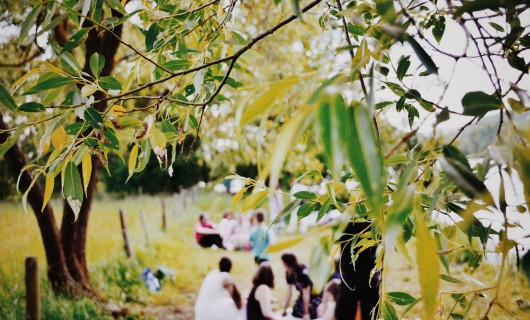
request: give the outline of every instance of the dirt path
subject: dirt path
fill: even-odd
[[[154,306],[130,305],[128,307],[131,314],[139,315],[147,319],[160,320],[189,320],[193,319],[193,308],[187,307],[183,308],[169,305]]]

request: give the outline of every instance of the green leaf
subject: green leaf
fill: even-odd
[[[119,141],[116,136],[114,130],[107,127],[104,133],[104,136],[107,138],[108,142],[102,142],[102,145],[108,147],[112,149],[119,150]]]
[[[10,110],[16,112],[18,108],[17,105],[12,97],[8,91],[1,85],[0,86],[0,103],[6,107]]]
[[[162,64],[163,67],[171,71],[177,71],[189,68],[191,66],[191,62],[188,60],[181,60],[178,59],[174,60],[168,61]]]
[[[463,282],[451,276],[444,274],[440,274],[440,279],[443,280],[447,282],[459,284],[463,284]]]
[[[19,106],[18,110],[20,111],[27,112],[38,112],[45,111],[45,107],[41,104],[36,102],[28,102]]]
[[[318,205],[317,203],[313,202],[307,202],[300,206],[300,207],[297,212],[297,216],[300,218],[302,218],[306,217],[314,211],[315,211]]]
[[[444,107],[440,113],[438,114],[436,114],[436,124],[438,124],[442,122],[446,121],[450,119],[450,115],[448,107]]]
[[[61,63],[65,68],[66,70],[72,74],[79,74],[81,70],[81,68],[77,60],[71,53],[67,52],[63,52],[60,57]]]
[[[415,227],[417,240],[416,245],[416,260],[418,265],[419,281],[421,291],[423,299],[424,313],[423,319],[430,320],[434,318],[438,304],[437,302],[438,298],[439,281],[440,267],[435,240],[424,222],[422,217],[418,215],[416,219],[416,223]]]
[[[151,153],[151,146],[149,140],[150,139],[144,139],[141,144],[141,152],[138,158],[138,164],[135,170],[134,171],[135,173],[140,172],[142,172],[146,167],[149,161]]]
[[[258,192],[253,193],[246,198],[245,199],[242,204],[241,211],[242,213],[248,211],[257,207],[263,203],[267,197],[268,192],[267,190],[263,190]]]
[[[374,212],[378,213],[382,203],[384,191],[386,184],[386,176],[381,149],[376,139],[373,122],[368,113],[367,109],[359,104],[347,109],[347,115],[343,120],[346,124],[348,134],[341,137],[347,149],[350,163],[366,194],[368,204]]]
[[[230,31],[230,34],[233,39],[235,39],[234,44],[241,45],[245,45],[247,42],[244,37],[240,34],[234,31]]]
[[[407,57],[402,57],[399,61],[397,69],[397,76],[399,80],[402,80],[409,68],[411,63],[409,59],[411,57],[409,56],[405,56]]]
[[[276,217],[274,221],[272,223],[273,225],[278,223],[283,217],[289,214],[297,207],[298,207],[301,202],[301,200],[300,199],[296,199],[292,201],[287,205],[286,205]]]
[[[337,94],[333,95],[323,94],[318,108],[317,115],[318,132],[325,151],[324,153],[326,164],[331,171],[333,179],[339,179],[344,166],[344,160],[343,148],[341,139],[346,133],[346,124],[343,120],[346,116],[346,111],[345,102],[341,94]]]
[[[21,44],[28,34],[31,27],[35,23],[37,15],[41,12],[42,5],[40,4],[33,8],[24,21],[21,27],[19,37],[19,44]]]
[[[318,223],[322,218],[329,210],[331,203],[331,198],[328,197],[321,206],[321,207],[319,210],[316,221]]]
[[[405,90],[398,84],[390,82],[384,82],[385,85],[395,94],[400,97],[405,95]]]
[[[77,167],[74,163],[70,161],[66,166],[64,172],[63,183],[63,193],[64,197],[67,201],[75,215],[76,221],[80,210],[81,204],[83,200],[83,189],[80,176],[79,171]]]
[[[445,157],[453,159],[459,162],[464,165],[464,166],[470,170],[471,170],[471,167],[465,155],[457,148],[451,145],[445,145],[443,148],[443,153]]]
[[[482,181],[477,177],[464,165],[460,162],[450,158],[440,158],[439,161],[443,170],[455,183],[462,191],[472,199],[481,199],[487,204],[493,205],[494,203],[492,196]]]
[[[348,32],[355,36],[361,36],[365,34],[365,32],[366,28],[360,25],[355,25],[351,23],[348,23]]]
[[[300,7],[299,0],[291,0],[291,4],[293,12],[300,20],[303,20],[302,13]]]
[[[444,16],[440,16],[434,23],[433,30],[432,28],[432,33],[437,42],[440,43],[444,33],[446,25],[445,22],[445,18]]]
[[[373,2],[375,2],[375,6],[377,14],[382,17],[383,20],[391,24],[393,24],[397,17],[397,16],[394,5],[394,1],[390,0],[377,0]]]
[[[72,78],[68,77],[54,77],[52,78],[51,78],[41,82],[34,86],[24,93],[24,95],[28,95],[40,92],[65,86],[73,83],[76,81]]]
[[[234,88],[238,88],[243,86],[243,83],[241,83],[232,78],[229,77],[226,83],[230,86]],[[225,78],[222,76],[215,76],[214,79],[218,81],[221,81]]]
[[[90,107],[85,110],[84,115],[84,119],[86,123],[95,129],[102,129],[103,127],[103,119],[99,112],[93,108]]]
[[[145,38],[145,42],[146,50],[148,51],[152,51],[157,38],[159,33],[160,33],[161,29],[158,25],[159,24],[153,23],[149,28],[146,34]]]
[[[70,135],[74,136],[77,135],[84,126],[86,124],[83,122],[77,122],[67,126],[64,128],[67,134]]]
[[[104,0],[94,0],[96,1],[95,8],[93,14],[93,20],[97,23],[99,23],[101,19],[101,14],[104,2]]]
[[[295,193],[293,196],[298,199],[307,200],[315,200],[317,199],[317,195],[315,193],[306,191],[302,191]]]
[[[90,68],[92,72],[93,75],[97,78],[98,78],[105,65],[105,56],[101,55],[96,52],[97,53],[92,54],[91,58],[90,59]]]
[[[505,31],[503,27],[498,24],[493,22],[489,22],[490,26],[491,26],[496,30],[500,32],[504,32]]]
[[[417,56],[420,60],[427,70],[428,74],[437,74],[438,72],[438,68],[432,59],[425,51],[421,45],[417,42],[415,38],[409,35],[406,38],[406,39],[412,47]]]
[[[489,95],[481,91],[467,92],[462,99],[462,105],[464,109],[463,114],[469,116],[474,116],[483,117],[487,112],[495,110],[502,109],[503,107],[502,101],[493,95]]]
[[[104,76],[106,77],[101,77],[98,81],[99,85],[104,89],[109,90],[122,90],[122,88],[121,84],[118,80],[111,76]]]
[[[88,29],[84,28],[83,28],[77,32],[70,37],[64,46],[62,51],[65,52],[75,48],[83,42],[86,38],[87,32],[88,34]]]
[[[415,298],[409,294],[404,292],[388,292],[385,297],[393,303],[402,306],[408,305],[413,303],[416,302],[416,298]]]
[[[384,299],[383,304],[381,309],[381,313],[383,320],[398,320],[399,318],[398,319],[397,313],[395,309],[389,301],[385,300]]]

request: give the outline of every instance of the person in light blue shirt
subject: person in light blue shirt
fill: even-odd
[[[270,261],[270,256],[266,252],[266,251],[270,244],[275,242],[275,237],[271,229],[267,228],[269,227],[265,225],[265,214],[264,210],[257,211],[255,217],[258,224],[252,227],[249,240],[252,246],[252,251],[254,255],[254,259],[257,265],[264,261]]]

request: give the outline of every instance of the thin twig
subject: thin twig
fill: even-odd
[[[399,149],[401,145],[402,145],[414,136],[416,135],[418,129],[415,129],[400,139],[400,140],[384,157],[385,160],[391,157],[393,153]]]
[[[169,19],[186,15],[194,13],[201,10],[218,2],[219,2],[219,0],[215,0],[211,2],[203,5],[195,9],[189,10],[185,12],[178,13],[165,17],[153,19],[153,21],[160,21]]]

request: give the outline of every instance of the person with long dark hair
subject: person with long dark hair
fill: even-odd
[[[274,276],[270,264],[267,262],[262,262],[259,266],[253,278],[253,285],[247,301],[247,320],[275,320],[280,318],[275,314],[274,314],[271,308],[271,304],[272,298],[271,291],[274,287]]]
[[[309,271],[307,266],[303,264],[299,264],[295,255],[294,254],[286,253],[281,258],[286,270],[286,279],[289,286],[286,296],[283,315],[286,316],[291,297],[294,289],[299,291],[299,295],[293,307],[292,316],[297,318],[308,319],[314,319],[318,318],[317,309],[321,301],[321,297],[312,293],[313,284],[309,276]]]

